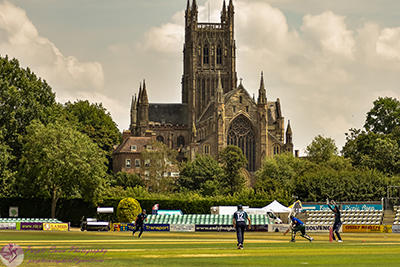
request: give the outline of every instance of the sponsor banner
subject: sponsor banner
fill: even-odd
[[[199,232],[206,231],[223,232],[229,232],[236,231],[236,229],[232,226],[234,225],[195,225],[195,231],[201,231]]]
[[[392,225],[392,232],[395,233],[400,233],[400,225]]]
[[[306,232],[329,232],[330,230],[331,225],[305,225],[306,229]]]
[[[113,223],[112,228],[113,231],[120,231],[121,227],[121,224],[119,223]]]
[[[144,231],[169,231],[170,229],[170,225],[168,224],[145,224],[144,227]]]
[[[43,230],[43,223],[37,222],[21,222],[20,229],[23,230]]]
[[[67,223],[43,223],[43,230],[46,231],[69,231],[69,224]]]
[[[111,230],[112,231],[133,231],[135,227],[136,226],[132,223],[113,223]]]
[[[392,225],[381,225],[381,232],[384,233],[392,233]]]
[[[381,210],[383,209],[382,205],[378,204],[345,204],[341,205],[341,207],[342,210],[360,211],[370,211]],[[329,205],[309,205],[305,204],[301,206],[303,210],[312,210],[319,211],[330,210],[328,206]]]
[[[264,225],[251,225],[250,229],[246,229],[246,230],[251,231],[264,232],[268,232],[269,228],[268,230],[268,224]]]
[[[371,232],[380,233],[381,231],[381,225],[344,225],[342,226],[343,232]]]
[[[287,232],[285,231],[289,228],[289,224],[269,224],[268,227],[268,232]]]
[[[170,227],[170,231],[173,232],[195,232],[195,225],[193,224],[171,224]]]
[[[0,230],[16,230],[17,228],[17,227],[16,223],[0,223]]]

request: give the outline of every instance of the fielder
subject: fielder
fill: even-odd
[[[251,222],[251,221],[248,215],[243,209],[242,205],[238,205],[238,210],[234,213],[233,220],[233,225],[235,229],[236,227],[237,237],[237,248],[239,249],[243,249],[244,234],[246,226],[246,221],[248,221],[248,227],[250,230]]]
[[[139,230],[140,228],[140,232],[138,238],[140,238],[144,230],[144,222],[147,221],[147,216],[145,208],[144,210],[143,208],[142,213],[138,214],[138,215],[135,221],[135,230],[134,230],[132,235],[134,236],[135,232]]]

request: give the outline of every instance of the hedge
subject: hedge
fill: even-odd
[[[240,204],[252,207],[263,207],[273,201],[273,199],[254,199],[241,202],[231,199],[216,199],[212,198],[192,199],[154,199],[144,199],[136,198],[139,202],[141,207],[145,209],[151,214],[151,210],[154,204],[158,203],[161,209],[166,209],[181,210],[185,214],[209,214],[211,206],[234,206]],[[0,198],[0,213],[1,217],[8,217],[10,205],[19,207],[19,217],[24,218],[49,218],[51,214],[50,208],[52,203],[47,199]],[[56,218],[64,222],[71,222],[71,226],[79,226],[82,217],[96,217],[96,205],[86,202],[81,199],[60,199],[57,203]],[[107,199],[102,201],[98,206],[105,207],[114,207],[114,214],[111,216],[107,215],[103,215],[103,219],[108,219],[117,222],[116,213],[119,202],[122,198],[117,199]]]

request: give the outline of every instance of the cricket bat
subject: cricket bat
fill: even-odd
[[[329,241],[332,242],[333,242],[333,228],[331,227],[329,227]]]

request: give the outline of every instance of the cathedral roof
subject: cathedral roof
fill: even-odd
[[[162,124],[169,123],[175,125],[188,125],[188,115],[187,117],[188,111],[187,104],[179,104],[149,103],[149,121],[154,122],[158,122]]]

